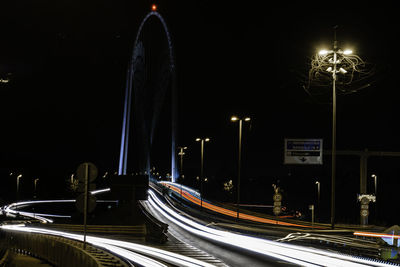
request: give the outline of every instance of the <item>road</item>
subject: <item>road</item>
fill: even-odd
[[[192,260],[198,263],[188,263],[202,266],[286,266],[290,265],[311,266],[394,266],[390,263],[371,259],[374,255],[370,257],[355,257],[338,253],[341,249],[357,251],[377,251],[376,243],[368,240],[354,238],[350,232],[330,233],[323,229],[318,230],[288,225],[262,225],[258,222],[247,223],[237,221],[231,217],[224,215],[220,217],[216,216],[215,212],[210,213],[200,212],[189,205],[178,205],[180,200],[173,202],[174,198],[164,194],[165,198],[151,189],[148,201],[142,202],[145,207],[153,216],[169,225],[168,242],[163,245],[152,245],[145,248],[138,248],[139,244],[111,239],[89,236],[88,241],[97,246],[115,246],[114,250],[122,255],[133,253],[139,254],[150,259],[163,262],[168,262],[168,266],[183,266],[181,261],[188,262]],[[56,233],[80,240],[83,236],[63,233]],[[2,208],[4,212],[12,213],[12,207],[17,206],[12,204]],[[47,214],[41,214],[39,218],[44,219]],[[186,207],[186,210],[178,210],[177,207]],[[153,253],[148,252],[153,249],[159,249]],[[174,261],[183,256],[183,260]],[[46,231],[44,228],[36,231]],[[168,253],[172,254],[165,258]],[[20,227],[18,230],[23,231]]]

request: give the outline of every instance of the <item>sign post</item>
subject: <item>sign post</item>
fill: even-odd
[[[279,193],[275,193],[273,196],[274,205],[273,209],[273,213],[277,216],[281,213],[282,208],[281,207],[282,195]]]
[[[80,164],[77,169],[77,175],[76,175],[79,181],[84,183],[84,193],[77,197],[76,204],[79,210],[81,205],[82,200],[83,198],[84,227],[84,249],[86,249],[86,242],[87,222],[87,218],[89,198],[89,182],[91,182],[95,180],[97,176],[98,172],[97,168],[94,164],[89,162],[85,162],[85,163]],[[96,203],[96,199],[92,196],[90,196],[91,203],[93,203],[93,197],[94,199],[94,205],[92,204],[90,205],[91,209],[91,211],[93,210]]]
[[[376,197],[374,195],[364,194],[359,194],[358,196],[358,200],[361,204],[360,209],[360,224],[362,225],[366,225],[368,224],[369,208],[369,204],[370,202],[374,202],[376,201]]]

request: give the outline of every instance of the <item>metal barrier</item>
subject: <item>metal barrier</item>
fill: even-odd
[[[35,258],[43,259],[53,265],[63,267],[63,266],[68,267],[72,266],[77,267],[93,267],[114,266],[129,267],[128,263],[108,252],[87,244],[86,246],[86,250],[83,249],[83,243],[81,242],[61,237],[42,234],[17,232],[4,230],[0,230],[0,248],[17,249],[27,251]]]

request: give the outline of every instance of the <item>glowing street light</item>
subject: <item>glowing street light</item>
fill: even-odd
[[[337,74],[347,74],[349,69],[351,72],[349,76],[351,82],[353,73],[358,71],[357,66],[364,62],[357,56],[352,54],[352,50],[342,50],[337,47],[336,34],[336,28],[335,26],[333,49],[331,50],[320,50],[314,58],[312,62],[312,69],[309,73],[318,73],[327,72],[331,74],[332,82],[332,110],[333,108],[332,117],[332,154],[331,192],[331,225],[334,229],[335,217],[335,194],[336,156],[336,90]]]
[[[185,154],[184,150],[188,149],[187,148],[186,146],[184,147],[178,147],[179,151],[178,154],[180,157],[180,175],[183,179],[183,157]]]
[[[232,116],[231,119],[232,123],[233,122],[239,121],[239,134],[238,153],[238,172],[237,191],[237,217],[239,220],[240,201],[240,189],[241,171],[241,156],[242,136],[242,125],[243,121],[246,121],[247,122],[251,120],[250,117],[248,117],[240,118],[236,116]]]
[[[373,174],[372,173],[371,177],[374,178],[374,185],[375,197],[377,200],[377,175]],[[377,201],[375,204],[375,221],[377,217]]]
[[[22,174],[19,174],[17,177],[17,189],[16,187],[17,193],[16,191],[17,195],[16,193],[17,196],[16,197],[18,202],[19,198],[19,185],[20,181],[19,183],[20,178],[22,178]]]
[[[180,150],[178,154],[180,157],[180,174],[181,182],[180,180],[181,187],[180,191],[181,197],[182,199],[182,185],[184,176],[183,173],[183,157],[185,154],[184,150],[188,149],[187,148],[186,146],[184,147],[178,147],[179,151]]]
[[[377,195],[377,175],[373,174],[372,173],[371,177],[374,178],[374,182],[375,196]]]
[[[200,183],[200,205],[202,209],[203,190],[204,171],[204,143],[210,141],[210,138],[196,138],[196,142],[200,142],[201,144],[201,166]]]
[[[153,11],[157,11],[157,5],[156,4],[152,4],[151,9]]]
[[[35,178],[37,179],[34,179],[34,198],[38,197],[37,196],[37,184],[39,180],[39,178]]]
[[[318,181],[315,182],[315,183],[317,186],[317,207],[318,213],[317,217],[321,216],[320,215],[320,185],[322,184]]]

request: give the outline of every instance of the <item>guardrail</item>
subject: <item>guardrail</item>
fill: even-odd
[[[29,233],[24,233],[5,230],[0,230],[0,248],[28,251],[33,257],[45,260],[51,264],[62,267],[68,267],[72,266],[77,267],[93,267],[114,266],[129,267],[128,263],[106,251],[90,245],[91,244],[86,244],[86,249],[83,249],[83,242],[81,242],[65,238],[43,234]]]

